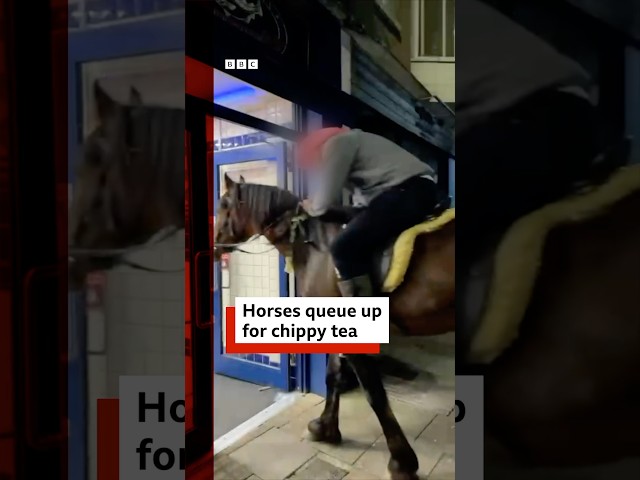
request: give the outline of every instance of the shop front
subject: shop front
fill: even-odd
[[[248,182],[275,186],[293,191],[295,184],[291,167],[292,141],[297,134],[293,126],[297,108],[293,103],[226,73],[200,64],[191,58],[187,58],[187,77],[208,75],[211,81],[197,87],[197,82],[187,81],[187,109],[190,125],[203,125],[199,135],[195,130],[190,139],[193,148],[196,142],[200,144],[197,151],[206,150],[207,175],[204,179],[191,174],[190,189],[203,192],[200,196],[209,198],[208,220],[202,214],[196,218],[196,212],[190,212],[190,223],[215,225],[215,216],[220,198],[225,192],[225,174],[237,182],[241,176]],[[261,238],[243,245],[242,250],[228,254],[213,265],[213,363],[215,373],[244,381],[288,391],[295,388],[295,358],[285,354],[227,354],[225,350],[225,308],[233,305],[237,296],[286,296],[295,294],[295,285],[285,270],[284,260],[267,241]],[[202,163],[203,157],[191,152],[191,164]],[[197,287],[200,299],[209,298],[201,287]],[[206,308],[202,304],[204,300],[197,300],[195,308]]]
[[[359,127],[363,118],[377,123],[410,149],[439,169],[439,180],[448,191],[451,153],[445,141],[437,140],[442,128],[424,131],[423,118],[406,92],[395,93],[404,110],[391,109],[388,103],[394,101],[394,88],[388,88],[381,103],[366,102],[365,91],[359,95],[351,95],[352,85],[362,86],[365,80],[353,74],[351,40],[341,27],[340,22],[317,1],[283,1],[258,2],[263,8],[262,15],[254,15],[239,8],[228,11],[229,2],[188,3],[186,17],[186,60],[213,78],[212,95],[188,95],[187,114],[193,121],[206,125],[208,151],[213,179],[209,187],[204,180],[191,188],[210,189],[215,212],[220,195],[224,193],[224,173],[236,181],[241,175],[249,182],[277,185],[305,199],[311,186],[294,165],[294,138],[312,128],[340,125]],[[296,296],[295,280],[285,272],[283,259],[265,242],[257,241],[242,248],[251,253],[233,253],[224,257],[214,268],[214,370],[218,373],[262,385],[325,394],[325,355],[228,355],[224,349],[224,306],[233,305],[235,296]],[[228,59],[257,59],[257,69],[225,69]],[[383,84],[379,82],[373,86],[380,90]]]

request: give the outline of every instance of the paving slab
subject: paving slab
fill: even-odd
[[[454,416],[437,415],[429,425],[424,430],[417,439],[416,444],[421,445],[425,444],[439,449],[448,454],[453,455],[455,451],[455,420]]]
[[[289,480],[342,480],[349,472],[323,460],[317,457],[314,457],[304,466],[297,471]]]
[[[455,458],[451,455],[443,455],[438,462],[432,471],[428,476],[428,480],[455,480]]]
[[[324,407],[324,398],[312,394],[303,395],[291,406],[266,421],[216,457],[215,480],[388,480],[387,465],[390,457],[380,425],[362,391],[357,390],[341,396],[339,422],[343,440],[341,445],[331,445],[310,441],[307,430],[307,422],[319,416]],[[391,350],[393,356],[407,362],[420,373],[412,382],[390,377],[385,378],[392,410],[420,460],[420,480],[453,480],[455,476],[455,421],[454,416],[455,384],[453,339],[450,335],[445,339],[417,343],[412,340]],[[395,354],[398,349],[403,351],[401,355]]]
[[[214,456],[213,463],[213,475],[216,480],[244,480],[249,479],[252,475],[252,471],[244,464],[224,454]]]
[[[291,475],[304,464],[317,454],[315,449],[279,429],[272,428],[229,455],[232,459],[244,465],[252,472],[264,480],[283,480]]]
[[[363,454],[354,465],[360,469],[382,478],[388,478],[387,467],[390,457],[385,438],[381,436],[372,447]],[[412,444],[419,461],[419,475],[421,480],[426,479],[443,455],[442,451],[434,448],[430,449],[417,449],[413,443]]]
[[[439,410],[435,411],[420,408],[416,408],[416,406],[392,399],[390,402],[391,408],[395,416],[407,437],[410,441],[416,439],[434,419],[438,414]]]

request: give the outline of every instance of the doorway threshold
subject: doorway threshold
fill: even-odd
[[[301,392],[290,392],[286,393],[281,393],[277,394],[275,401],[269,406],[233,429],[225,434],[214,440],[213,451],[214,455],[224,450],[239,440],[250,432],[255,429],[294,404],[298,398],[302,395]]]

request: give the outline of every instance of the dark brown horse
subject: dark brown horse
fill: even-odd
[[[574,467],[611,462],[640,455],[640,301],[640,220],[640,166],[618,172],[636,188],[609,207],[586,219],[576,214],[571,221],[552,230],[546,242],[534,291],[522,320],[519,336],[511,346],[489,365],[484,365],[476,371],[485,375],[485,424],[488,443],[494,447],[489,453],[500,453],[500,457],[489,457],[484,461],[487,467],[496,466],[504,460],[521,465]],[[459,308],[458,325],[468,325],[477,321],[482,309],[481,301],[472,308]],[[487,283],[491,278],[491,254],[487,254],[486,271],[479,270],[476,278]],[[461,287],[458,294],[464,299],[470,298],[469,290]]]
[[[226,192],[220,201],[216,220],[214,245],[216,257],[257,235],[264,235],[282,255],[292,258],[299,293],[303,296],[340,297],[335,271],[328,247],[346,219],[332,221],[329,217],[347,216],[336,210],[323,219],[307,218],[300,224],[293,218],[301,212],[300,200],[289,192],[275,187],[235,182],[225,175]],[[455,222],[451,221],[438,231],[417,238],[411,263],[403,282],[390,296],[390,320],[401,330],[413,335],[434,335],[452,331],[454,327],[455,269],[454,257],[455,245]],[[394,480],[417,478],[418,460],[390,407],[380,374],[373,357],[365,355],[345,355],[353,368],[382,427],[391,456],[388,468]],[[326,380],[327,394],[324,410],[319,418],[309,423],[308,428],[314,440],[338,444],[342,440],[338,423],[340,392],[338,388],[341,372],[339,356],[329,355]],[[304,233],[292,234],[292,228]]]
[[[126,254],[149,241],[158,232],[184,228],[184,132],[185,118],[183,110],[143,105],[141,97],[135,89],[131,89],[130,101],[127,105],[116,102],[96,83],[94,87],[94,97],[99,124],[87,137],[83,146],[83,155],[77,168],[69,217],[70,287],[81,287],[87,274],[92,271],[111,268],[118,264],[127,263]]]

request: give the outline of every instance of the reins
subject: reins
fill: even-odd
[[[240,246],[245,245],[256,240],[264,234],[259,233],[252,236],[248,239],[242,242],[234,243],[214,243],[214,249],[219,247],[222,248],[231,248],[233,252],[239,252],[247,254],[256,254],[258,255],[268,253],[275,249],[277,247],[272,246],[268,249],[264,251],[260,252],[253,252],[241,249]]]
[[[240,246],[247,244],[256,240],[261,236],[265,236],[265,232],[267,231],[280,222],[289,212],[286,212],[261,229],[261,232],[253,235],[248,239],[242,242],[234,243],[214,243],[214,249],[218,247],[223,248],[231,248],[232,252],[235,251],[248,254],[256,254],[258,255],[268,253],[276,249],[276,247],[272,245],[269,249],[259,252],[253,252],[241,249]],[[290,221],[291,225],[290,244],[294,242],[297,231],[302,229],[301,223],[306,217],[306,213],[299,214],[302,205],[298,205],[293,216]]]
[[[133,269],[156,273],[176,273],[184,271],[184,267],[177,269],[157,269],[139,264],[124,257],[125,255],[130,254],[145,248],[156,245],[169,238],[180,230],[177,226],[169,226],[163,228],[149,238],[147,242],[123,248],[111,249],[88,249],[69,247],[69,260],[73,262],[78,258],[86,257],[87,258],[102,258],[113,257],[119,259],[119,264],[128,266]]]

